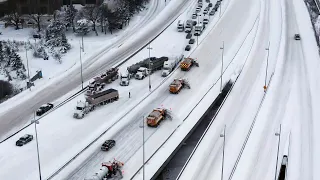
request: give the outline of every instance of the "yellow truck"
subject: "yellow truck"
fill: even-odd
[[[174,79],[174,81],[170,84],[169,88],[169,92],[175,94],[179,93],[181,89],[185,87],[189,89],[190,89],[190,86],[188,82],[184,79]]]
[[[180,64],[180,66],[181,70],[185,71],[189,71],[191,67],[191,66],[196,65],[198,68],[199,66],[198,62],[197,62],[192,58],[185,58]]]
[[[164,118],[165,120],[165,117],[167,113],[166,109],[160,108],[155,108],[157,109],[153,109],[153,111],[148,115],[146,119],[147,123],[148,126],[151,127],[157,127]]]

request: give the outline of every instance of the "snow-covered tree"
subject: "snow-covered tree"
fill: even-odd
[[[14,25],[16,30],[20,29],[19,25],[21,21],[21,17],[19,13],[15,11],[11,13],[4,16],[3,20],[8,24],[11,25],[11,24]]]
[[[74,20],[76,16],[77,12],[77,11],[74,7],[73,5],[68,5],[65,10],[65,22],[67,22],[67,27],[68,27],[72,26],[73,30],[74,33],[75,31],[75,27]]]
[[[65,33],[65,27],[63,23],[62,22],[55,20],[57,21],[52,21],[52,23],[47,27],[46,32],[45,39],[46,37],[46,45],[50,47],[65,47],[68,51],[71,47],[71,46],[68,42]]]
[[[60,52],[58,51],[54,51],[53,53],[53,57],[57,62],[61,64],[62,63],[61,56]]]
[[[33,50],[34,50],[33,55],[33,56],[37,58],[41,58],[45,59],[49,56],[48,55],[45,50],[45,47],[43,45],[39,44],[40,45],[35,46]]]
[[[77,21],[76,32],[77,34],[84,35],[88,34],[90,31],[91,25],[92,23],[86,19],[81,19]]]
[[[83,14],[83,17],[91,21],[92,23],[93,32],[94,30],[98,36],[96,29],[96,23],[99,17],[100,11],[99,12],[99,7],[95,5],[86,5],[85,7],[81,9],[80,13]]]
[[[3,59],[4,60],[0,61],[0,67],[4,73],[7,77],[9,81],[10,81],[12,77],[11,77],[10,73],[14,72],[17,74],[13,78],[21,79],[22,80],[26,79],[25,71],[26,71],[25,67],[19,55],[14,50],[13,51],[9,45],[8,47],[5,43],[5,45],[2,45],[3,55]]]
[[[41,22],[42,17],[43,16],[39,13],[35,14],[31,14],[30,13],[29,18],[35,25],[36,23],[38,32],[42,31],[41,30],[41,24],[42,20]]]

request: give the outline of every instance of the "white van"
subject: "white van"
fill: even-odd
[[[184,30],[184,23],[181,19],[180,21],[179,19],[177,27],[178,31],[179,32],[183,32]]]

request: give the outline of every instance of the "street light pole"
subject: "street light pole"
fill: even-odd
[[[81,50],[83,49],[83,47],[81,47],[81,44],[80,44],[80,63],[81,63],[81,84],[82,84],[82,89],[83,89],[83,73],[82,73],[83,68],[82,68],[82,56],[81,56]],[[79,42],[80,43],[80,42]]]
[[[42,180],[41,173],[40,157],[39,151],[38,140],[37,128],[37,124],[39,124],[39,121],[35,119],[35,115],[34,114],[34,119],[33,121],[35,129],[36,139],[37,154],[38,166],[39,175],[39,179]]]
[[[281,136],[281,125],[280,123],[280,128],[278,133],[275,133],[275,136],[278,136],[278,145],[277,152],[276,165],[275,176],[275,180],[277,180],[276,176],[277,178],[277,172],[278,160],[279,150],[280,142],[281,138],[280,140]]]
[[[27,44],[25,41],[26,58],[27,62],[28,77],[28,81],[27,86],[29,86],[29,90],[31,91],[30,77],[29,67],[28,60],[28,55]]]
[[[144,136],[145,138],[144,132],[145,134],[144,129],[144,116],[143,116],[142,120],[143,126],[142,124],[143,132],[143,180],[145,180],[145,143]]]
[[[149,77],[149,90],[151,93],[151,66],[150,65],[151,61],[150,56],[150,52],[153,48],[150,47],[150,44],[149,44],[147,49],[149,50],[149,74],[150,72]]]
[[[225,124],[223,134],[220,134],[220,137],[223,137],[223,152],[222,163],[221,176],[221,180],[223,180],[224,166],[224,162],[225,148],[225,134],[226,126]]]
[[[221,79],[220,92],[222,92],[222,83],[223,79],[222,81],[223,69],[223,64],[224,50],[224,40],[221,48],[220,46],[220,48],[222,51],[222,56],[221,61],[222,65],[221,70]]]
[[[267,60],[266,71],[265,75],[266,73],[265,78],[265,82],[264,89],[266,93],[267,85],[267,77],[268,69],[268,65],[269,51],[270,43],[269,41],[268,46],[265,50],[267,51]]]
[[[83,39],[84,35],[82,33],[82,52],[84,52],[84,43]]]

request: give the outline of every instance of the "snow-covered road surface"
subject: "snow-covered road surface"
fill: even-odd
[[[150,2],[155,4],[150,7],[150,12],[146,17],[141,20],[141,23],[132,29],[130,33],[124,35],[118,42],[107,48],[98,55],[92,57],[92,61],[87,61],[83,63],[83,74],[84,80],[88,80],[102,71],[105,70],[119,62],[125,59],[131,54],[137,50],[147,42],[157,35],[169,22],[168,20],[172,20],[179,14],[170,8],[184,9],[191,0],[181,2],[173,1],[167,5],[167,8],[159,13],[161,9],[158,5],[160,0]],[[28,119],[24,119],[31,114],[42,104],[53,100],[65,94],[74,88],[78,88],[81,82],[80,77],[80,65],[78,64],[68,71],[53,79],[42,87],[37,87],[33,88],[32,92],[26,91],[1,104],[0,109],[1,124],[0,129],[0,136],[2,136],[15,126],[24,125]],[[147,28],[140,29],[145,26]],[[136,34],[133,38],[132,34]],[[142,39],[134,39],[140,37]]]

